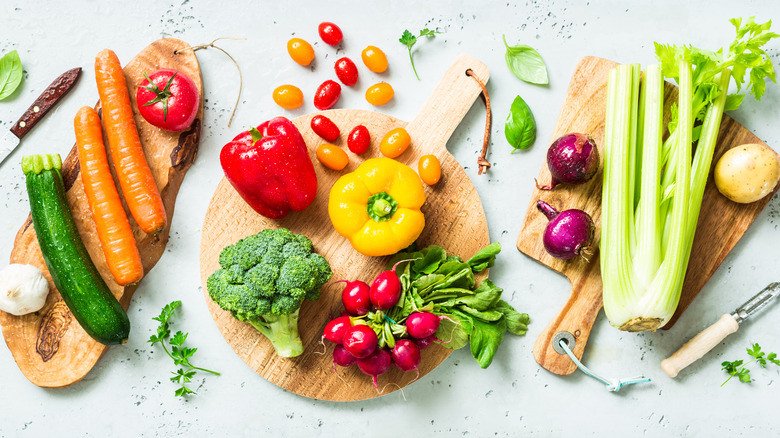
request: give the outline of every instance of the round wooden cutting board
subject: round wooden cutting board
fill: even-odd
[[[335,401],[355,401],[379,396],[368,377],[354,367],[333,371],[332,344],[320,345],[320,337],[327,322],[342,312],[341,293],[344,285],[334,283],[341,279],[370,281],[386,268],[389,257],[367,257],[353,250],[349,242],[333,229],[327,211],[329,191],[339,177],[354,170],[363,160],[379,156],[379,143],[386,132],[397,127],[406,127],[412,139],[411,147],[397,159],[416,170],[419,156],[435,154],[442,163],[442,179],[436,186],[425,188],[426,202],[422,209],[426,219],[425,229],[418,240],[420,247],[436,244],[466,260],[489,243],[488,228],[479,196],[462,167],[446,149],[446,142],[481,92],[477,83],[464,73],[470,68],[486,83],[490,72],[485,65],[468,55],[461,55],[448,70],[415,119],[408,123],[380,113],[360,110],[333,110],[322,112],[340,128],[342,135],[334,144],[346,149],[346,136],[355,125],[364,124],[371,133],[371,149],[360,157],[350,153],[350,164],[341,172],[325,169],[314,157],[315,148],[324,141],[310,129],[311,114],[293,120],[306,141],[316,169],[319,187],[315,201],[303,212],[293,212],[281,220],[270,220],[252,211],[224,177],[219,184],[209,206],[204,222],[201,239],[201,277],[205,299],[212,316],[227,342],[248,365],[264,378],[289,391],[311,398]],[[305,301],[300,311],[299,330],[305,349],[301,357],[283,358],[276,355],[270,342],[249,324],[236,320],[212,301],[206,288],[207,277],[219,268],[218,257],[222,248],[264,229],[282,227],[311,238],[316,251],[329,260],[334,276],[323,288],[322,298],[315,302]],[[414,372],[404,373],[394,367],[391,371],[379,377],[379,387],[385,395],[407,385],[417,378]],[[452,351],[434,344],[424,351],[419,371],[422,376],[435,369]]]

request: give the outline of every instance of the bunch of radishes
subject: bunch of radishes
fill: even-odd
[[[361,280],[351,281],[341,280],[347,284],[342,293],[342,300],[345,310],[345,314],[330,321],[324,329],[323,337],[336,345],[333,352],[334,366],[349,367],[356,363],[362,372],[372,377],[374,386],[378,390],[377,377],[387,372],[393,363],[403,371],[417,370],[421,360],[421,350],[437,340],[435,334],[439,327],[441,317],[429,312],[414,312],[406,316],[401,312],[393,312],[398,321],[391,319],[385,312],[394,308],[398,304],[403,292],[403,287],[394,267],[376,277],[370,286]]]

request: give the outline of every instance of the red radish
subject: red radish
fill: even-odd
[[[424,337],[426,338],[415,339],[415,341],[419,349],[422,350],[426,348],[435,342],[440,340],[434,335],[430,335],[432,336]]]
[[[580,184],[586,182],[592,178],[598,170],[600,161],[598,150],[594,141],[588,135],[576,133],[570,133],[559,138],[552,143],[547,153],[547,162],[552,178],[551,184],[544,186],[536,186],[541,190],[552,190],[558,183],[573,184]]]
[[[370,146],[370,134],[367,128],[362,125],[358,125],[349,132],[347,143],[349,150],[358,155],[365,153]]]
[[[323,334],[323,338],[328,340],[333,343],[338,344],[342,343],[346,332],[351,326],[351,321],[349,316],[341,316],[330,321],[325,327]]]
[[[334,369],[335,371],[335,364],[343,367],[348,367],[354,364],[357,359],[353,356],[341,345],[336,345],[333,352],[333,357]]]
[[[340,280],[346,283],[346,287],[342,292],[342,302],[346,310],[350,315],[357,316],[361,316],[367,314],[371,309],[371,304],[369,292],[370,290],[369,285],[359,280],[355,281]]]
[[[342,344],[349,353],[358,359],[367,357],[373,353],[377,348],[378,340],[377,336],[373,329],[366,325],[360,324],[349,327],[344,335]]]
[[[310,125],[313,131],[322,138],[330,142],[336,141],[340,135],[340,131],[336,124],[327,117],[323,115],[315,115],[311,120]]]
[[[439,327],[441,318],[429,312],[418,312],[410,314],[406,321],[407,333],[412,337],[418,339],[426,338],[435,334]]]
[[[334,66],[335,72],[340,81],[347,86],[352,86],[356,84],[358,80],[358,70],[354,62],[347,57],[343,57],[336,61]]]
[[[587,260],[592,253],[591,245],[594,237],[595,226],[590,216],[582,210],[572,209],[559,212],[547,203],[539,200],[536,207],[548,218],[549,222],[543,235],[543,244],[548,253],[554,257],[565,260],[580,256]]]
[[[357,359],[358,368],[364,373],[373,377],[373,383],[376,390],[379,391],[377,383],[377,377],[387,372],[392,364],[391,355],[384,349],[378,348],[370,355],[364,358]]]
[[[398,303],[402,290],[402,286],[399,278],[394,269],[398,264],[409,260],[400,261],[391,269],[383,272],[376,277],[371,286],[369,293],[371,302],[377,309],[384,310],[390,309]]]
[[[398,368],[404,371],[416,370],[420,363],[421,359],[420,350],[418,346],[414,341],[407,339],[401,339],[396,342],[394,347],[391,351],[392,361]]]

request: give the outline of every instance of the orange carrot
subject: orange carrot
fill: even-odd
[[[137,283],[143,276],[143,267],[135,239],[110,171],[103,140],[100,119],[96,111],[90,107],[83,107],[78,112],[74,120],[74,126],[82,179],[86,195],[109,269],[119,285]]]
[[[122,68],[116,55],[113,51],[106,49],[97,54],[95,65],[96,80],[102,106],[102,117],[107,136],[109,149],[123,194],[131,214],[141,229],[150,234],[157,233],[165,227],[167,219],[164,205],[144,153],[135,123],[128,90]]]

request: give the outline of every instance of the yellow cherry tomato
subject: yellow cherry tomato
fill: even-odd
[[[345,168],[349,162],[349,156],[340,148],[331,144],[324,143],[319,146],[316,151],[316,156],[323,165],[333,170],[339,171]]]
[[[287,44],[287,49],[290,56],[295,62],[303,66],[308,66],[313,61],[315,54],[311,45],[305,40],[298,38],[291,38]]]
[[[409,147],[411,140],[410,136],[404,128],[395,128],[387,133],[381,141],[380,146],[380,152],[385,156],[391,158],[395,158],[399,156]]]
[[[273,92],[273,101],[283,108],[290,110],[298,108],[303,104],[303,93],[299,88],[293,85],[283,85],[276,88]]]
[[[387,70],[388,66],[387,58],[383,51],[374,46],[367,46],[362,52],[361,56],[363,62],[370,71],[378,73],[381,73]]]
[[[381,82],[383,83],[378,83],[368,88],[365,95],[367,102],[375,106],[383,105],[387,103],[392,99],[394,95],[394,91],[391,85],[387,83]]]
[[[441,179],[441,166],[437,157],[433,155],[425,155],[420,158],[418,165],[418,173],[423,182],[429,185],[434,185]]]

